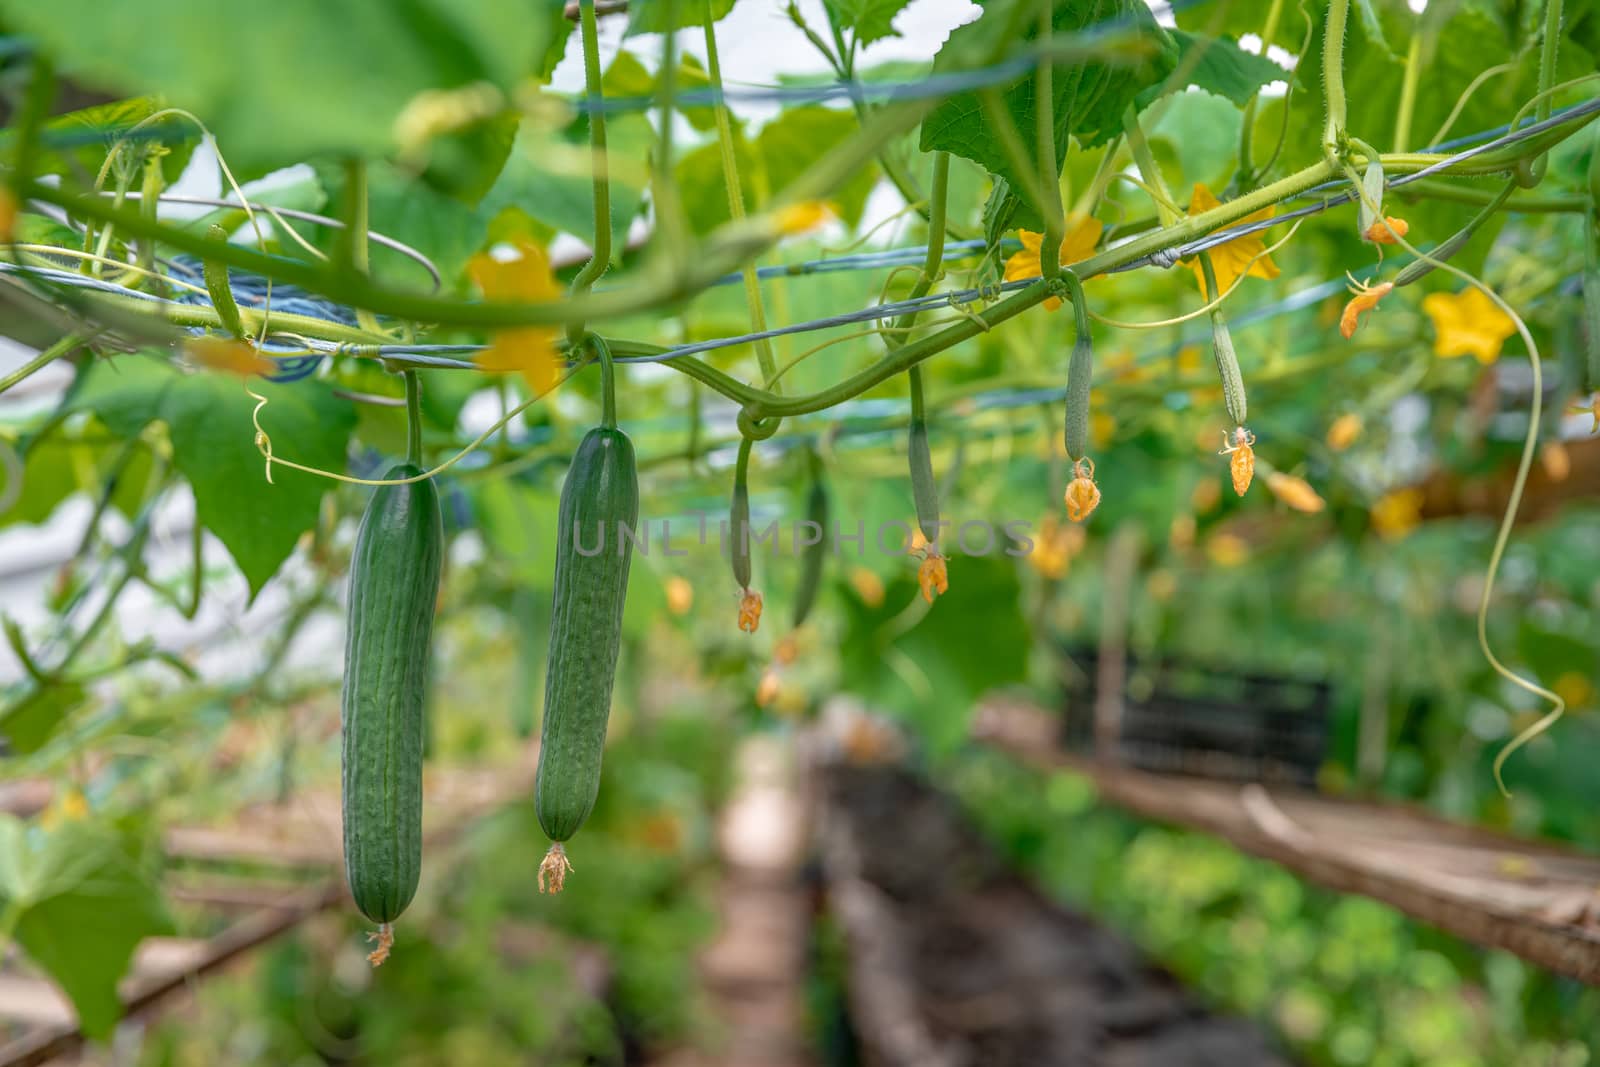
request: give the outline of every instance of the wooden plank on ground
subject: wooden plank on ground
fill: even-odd
[[[973,735],[1040,769],[1073,771],[1090,778],[1105,801],[1146,818],[1213,834],[1247,853],[1275,862],[1314,884],[1379,900],[1418,920],[1482,946],[1503,949],[1555,972],[1600,986],[1600,858],[1459,824],[1404,806],[1335,799],[1288,789],[1168,776],[1101,764],[1063,752],[1058,742],[1058,718],[1030,705],[991,703],[978,710]]]

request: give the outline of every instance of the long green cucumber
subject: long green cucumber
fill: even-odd
[[[426,686],[431,635],[442,566],[444,537],[439,497],[431,480],[379,487],[369,503],[357,535],[350,571],[346,657],[342,704],[342,780],[346,874],[351,892],[359,909],[375,923],[390,924],[407,908],[418,886],[421,861],[422,783]],[[388,471],[387,479],[411,478],[422,472],[406,462]]]
[[[576,451],[560,500],[552,614],[536,797],[537,813],[543,830],[556,845],[573,837],[590,814],[598,792],[632,549],[631,534],[638,516],[638,486],[634,450],[628,437],[615,427],[598,427],[587,433]]]

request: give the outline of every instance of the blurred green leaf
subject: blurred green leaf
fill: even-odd
[[[99,1039],[107,1037],[123,1012],[116,988],[136,946],[144,937],[171,932],[171,924],[135,838],[102,822],[62,821],[51,829],[31,828],[13,815],[0,814],[0,908],[15,920],[14,938],[33,962],[53,977],[72,1001],[85,1035]]]

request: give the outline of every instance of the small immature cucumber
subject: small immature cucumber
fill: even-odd
[[[820,462],[813,454],[812,461],[812,479],[807,500],[807,521],[822,530],[818,541],[805,547],[801,561],[801,572],[794,601],[793,626],[796,630],[805,622],[816,598],[828,549],[827,536],[829,517],[829,496],[821,475]]]
[[[407,908],[418,886],[421,858],[422,775],[426,686],[431,635],[443,556],[441,505],[433,482],[381,486],[372,496],[357,535],[350,572],[346,657],[342,704],[342,774],[344,852],[348,884],[359,910],[375,923],[390,924]],[[407,462],[388,471],[387,480],[410,478],[422,472]]]
[[[619,428],[602,426],[588,432],[575,453],[560,499],[552,613],[540,754],[535,788],[538,819],[548,837],[558,844],[571,838],[589,816],[598,792],[632,551],[631,535],[638,518],[638,486],[634,450],[628,437]]]
[[[938,487],[932,471],[931,453],[923,404],[923,388],[920,367],[913,366],[908,373],[911,396],[911,412],[908,441],[909,472],[918,524],[923,537],[928,544],[935,544],[939,536],[940,517]]]
[[[730,551],[730,561],[736,582],[741,590],[749,590],[752,579],[750,544],[750,520],[748,486],[748,463],[752,445],[751,439],[747,437],[741,439],[737,455],[733,488],[730,503],[730,535],[732,539]]]
[[[1090,395],[1093,366],[1093,344],[1089,333],[1083,330],[1077,337],[1069,363],[1065,410],[1064,443],[1067,456],[1075,462],[1084,458],[1088,449],[1090,410]]]

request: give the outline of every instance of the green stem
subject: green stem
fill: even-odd
[[[1326,103],[1326,118],[1323,137],[1323,152],[1325,160],[1333,164],[1340,154],[1346,133],[1346,101],[1343,74],[1343,57],[1347,23],[1349,0],[1330,0],[1326,18],[1323,57],[1323,73]]]
[[[370,276],[370,260],[368,240],[369,222],[369,204],[367,170],[365,161],[359,157],[353,157],[346,161],[345,172],[346,187],[345,224],[337,244],[335,265],[344,267],[362,277]],[[368,309],[356,306],[357,325],[362,329],[375,334],[381,331],[375,315]]]
[[[730,111],[723,97],[723,84],[716,41],[711,0],[700,0],[704,5],[704,35],[707,53],[707,75],[716,100],[715,111],[724,182],[726,186],[730,217],[736,224],[746,218],[742,188],[740,183]],[[753,333],[763,333],[767,327],[755,262],[753,257],[743,264],[742,277]],[[777,372],[776,361],[769,340],[762,339],[755,342],[755,350],[764,383],[780,392],[774,382]]]
[[[64,337],[40,352],[35,357],[0,380],[0,395],[4,393],[58,359],[65,357],[90,340],[95,335],[86,335],[72,334]]]
[[[1554,100],[1549,92],[1554,83],[1560,38],[1560,32],[1563,10],[1562,0],[1546,0],[1545,19],[1541,44],[1539,75],[1539,86],[1540,96],[1536,114],[1536,121],[1544,121],[1550,117]],[[1527,186],[1537,185],[1542,179],[1546,171],[1547,155],[1541,154],[1530,163],[1519,164],[1518,176],[1526,178],[1518,183]]]
[[[1052,28],[1053,3],[1047,1],[1039,5],[1038,42],[1043,51],[1035,72],[1035,108],[1038,155],[1037,167],[1041,175],[1043,201],[1041,205],[1044,229],[1040,247],[1041,277],[1054,282],[1060,271],[1059,253],[1065,224],[1064,220],[1056,155],[1053,73],[1054,62],[1048,51]]]
[[[1395,128],[1394,152],[1403,152],[1407,149],[1422,65],[1420,57],[1423,21],[1419,16],[1415,21],[1407,56]]]
[[[949,167],[949,157],[947,152],[936,152],[934,156],[934,169],[929,207],[928,246],[922,271],[909,296],[913,300],[926,295],[938,280],[942,269]],[[914,310],[902,315],[896,323],[897,333],[886,336],[886,343],[892,347],[902,345],[909,336],[910,328],[914,325],[919,313]]]
[[[1137,167],[1142,177],[1158,194],[1155,206],[1163,228],[1170,227],[1180,219],[1173,206],[1175,202],[1167,186],[1163,175],[1144,136],[1134,109],[1130,106],[1124,116],[1124,131]]]
[[[602,380],[601,386],[602,400],[601,422],[604,427],[615,428],[617,424],[615,397],[613,356],[610,345],[598,335],[592,335],[590,340],[594,347],[600,363]]]
[[[672,164],[674,153],[673,126],[677,76],[676,33],[662,34],[661,65],[658,86],[659,127],[651,191],[655,209],[655,222],[664,235],[664,244],[673,257],[681,257],[685,243],[686,225]],[[660,0],[660,7],[667,26],[676,25],[678,0]]]
[[[403,374],[407,415],[407,462],[420,469],[422,465],[422,418],[420,402],[421,389],[419,377],[415,370],[407,370]]]
[[[683,268],[647,271],[637,286],[585,296],[538,302],[463,302],[458,299],[385,289],[366,279],[236,245],[218,250],[201,234],[143,219],[136,210],[112,207],[100,199],[18,176],[13,183],[18,197],[59,205],[78,217],[112,223],[128,235],[153,239],[199,258],[212,254],[227,264],[354,306],[358,305],[394,318],[443,326],[495,328],[552,324],[646,313],[670,306],[696,295],[779,239],[776,229],[729,228],[707,243]],[[875,111],[861,134],[832,149],[788,187],[785,203],[823,198],[875,157],[879,146],[916,125],[932,108],[928,100],[908,101]],[[1567,121],[1535,138],[1476,156],[1451,167],[1449,174],[1464,176],[1502,173],[1520,158],[1541,154],[1590,124],[1593,114]],[[1338,172],[1322,161],[1248,195],[1258,210],[1284,197],[1256,200],[1257,193],[1282,186],[1303,192],[1307,176],[1322,181]],[[1403,175],[1449,158],[1438,154],[1414,153],[1383,157],[1386,172]],[[166,309],[161,313],[173,322],[216,325],[215,317],[179,318],[191,309]],[[334,324],[300,316],[312,335],[334,337]],[[1168,228],[1146,252],[1199,235],[1181,236]],[[1213,229],[1240,216],[1215,222]],[[343,327],[342,334],[360,333]]]
[[[1501,193],[1475,187],[1462,187],[1429,178],[1421,180],[1389,191],[1387,195],[1408,201],[1439,200],[1474,205],[1503,202],[1508,211],[1535,214],[1568,213],[1584,213],[1588,208],[1588,198],[1580,195],[1548,195],[1544,196],[1514,195],[1507,198]]]
[[[150,221],[156,221],[160,194],[165,183],[161,165],[161,156],[153,151],[145,158],[139,207],[141,214]],[[167,287],[154,272],[155,264],[155,250],[152,242],[145,240],[138,242],[137,264],[145,273],[133,285],[138,288],[148,288],[157,295],[166,295]]]
[[[574,279],[570,292],[574,295],[587,295],[609,266],[611,255],[611,217],[606,130],[603,108],[602,74],[599,57],[597,24],[593,0],[580,0],[580,20],[587,95],[593,181],[594,230],[591,257]],[[567,331],[569,343],[575,347],[584,332],[583,319],[569,320]]]

